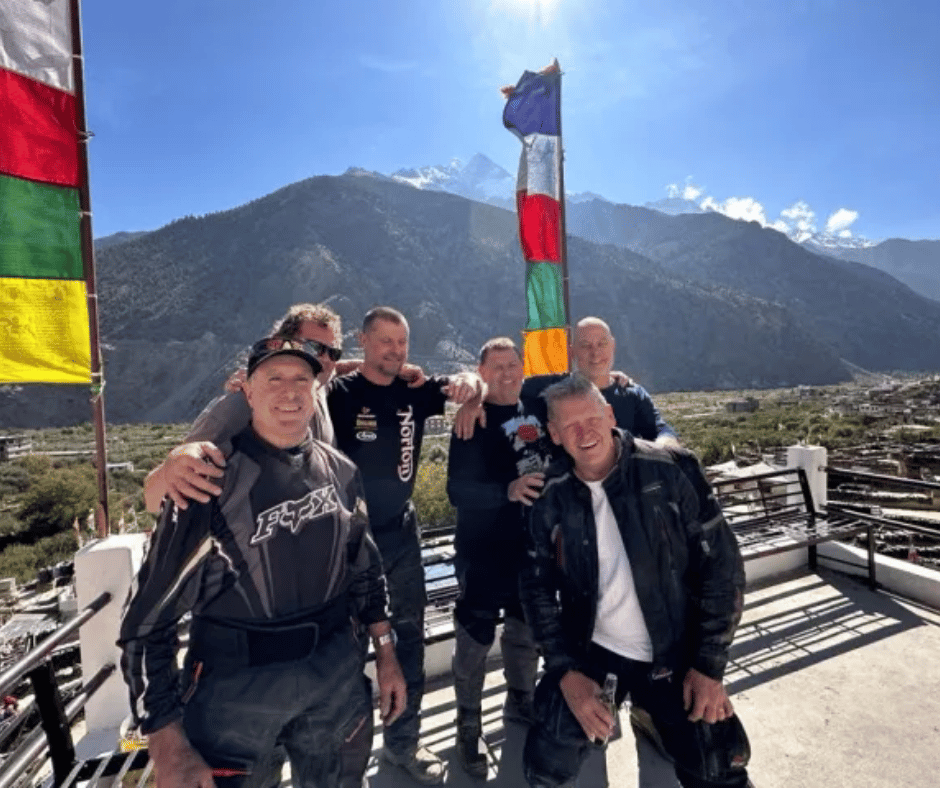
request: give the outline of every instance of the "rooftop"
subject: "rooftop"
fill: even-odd
[[[859,580],[823,568],[819,573],[804,573],[748,591],[744,618],[738,632],[726,678],[736,708],[749,733],[752,750],[750,775],[756,788],[898,788],[930,788],[938,783],[940,758],[940,613],[882,592],[873,592]],[[600,788],[605,785],[671,788],[679,786],[667,765],[647,742],[634,740],[625,710],[620,717],[624,732],[608,746],[606,768],[602,752],[592,754],[578,781],[577,788]],[[484,697],[484,728],[493,761],[488,785],[524,788],[520,758],[526,730],[515,725],[503,726],[501,715],[504,688],[498,662],[488,674]],[[453,691],[449,684],[440,684],[425,695],[422,740],[444,758],[453,761],[445,785],[479,787],[456,764]],[[378,726],[369,772],[371,788],[413,788],[415,781],[380,760],[381,736]]]

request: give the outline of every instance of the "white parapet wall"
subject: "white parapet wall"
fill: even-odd
[[[111,592],[112,600],[80,629],[82,675],[87,679],[95,675],[104,665],[113,664],[118,668],[88,701],[85,707],[86,739],[78,745],[83,758],[117,749],[119,728],[130,712],[128,692],[120,671],[121,650],[117,647],[122,611],[133,579],[142,563],[146,539],[144,533],[111,536],[88,544],[75,554],[75,586],[79,612],[105,591]]]
[[[805,472],[814,503],[817,508],[824,507],[827,503],[827,448],[820,446],[808,446],[798,445],[787,447],[787,467],[791,468],[796,467],[802,468]],[[794,495],[798,496],[799,492],[795,490]]]
[[[940,572],[903,560],[876,554],[876,578],[879,584],[887,590],[936,610],[940,610]],[[819,544],[818,555],[820,564],[837,570],[844,573],[868,577],[868,555],[866,550],[839,542]]]
[[[772,582],[778,578],[784,577],[808,566],[808,556],[806,548],[797,548],[788,551],[747,561],[744,566],[747,586],[748,588]]]

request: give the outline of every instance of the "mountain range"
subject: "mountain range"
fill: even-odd
[[[478,347],[489,337],[501,334],[517,337],[525,321],[524,272],[514,213],[498,202],[499,190],[515,180],[483,157],[473,157],[472,164],[401,171],[388,176],[352,168],[341,176],[317,176],[295,183],[232,210],[177,220],[155,231],[98,239],[96,257],[106,380],[106,408],[109,422],[180,421],[190,419],[213,397],[250,342],[264,334],[292,302],[325,300],[343,317],[347,351],[355,348],[355,330],[365,311],[377,304],[394,304],[410,318],[412,357],[431,371],[446,371],[473,364]],[[594,194],[581,194],[568,199],[570,297],[574,319],[591,313],[606,318],[618,338],[616,364],[653,391],[765,387],[836,382],[850,378],[850,368],[940,370],[940,305],[870,264],[815,253],[775,231],[712,212],[670,215],[653,209],[614,204]],[[79,387],[20,386],[0,389],[0,427],[25,427],[86,421],[89,413]]]
[[[845,236],[824,232],[808,233],[801,229],[792,231],[789,238],[813,253],[861,263],[884,271],[927,298],[940,299],[940,241],[914,241],[893,238],[879,243],[857,236]],[[514,210],[516,180],[514,176],[482,154],[477,153],[465,165],[457,158],[445,166],[428,166],[392,173],[392,178],[419,188],[449,192],[475,200]],[[672,196],[647,203],[642,207],[671,216],[718,213],[702,206],[702,202],[677,196]],[[592,192],[566,193],[567,206],[593,202],[599,203],[593,210],[603,213],[618,205]],[[617,233],[607,237],[595,226],[585,238],[598,243],[618,243]],[[568,233],[581,234],[581,228],[569,224]]]

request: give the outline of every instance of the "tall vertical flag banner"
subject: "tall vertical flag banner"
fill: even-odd
[[[527,312],[523,355],[526,374],[538,374],[568,371],[568,311],[560,102],[561,98],[561,72],[557,60],[540,72],[525,72],[514,87],[502,88],[507,101],[503,114],[504,125],[521,139],[522,144],[516,194],[521,248],[526,262],[525,288]]]
[[[68,0],[0,0],[0,383],[38,382],[42,383],[91,383],[91,351],[87,289],[80,230],[81,208],[79,191],[84,169],[80,145],[79,112],[73,63],[72,10]]]

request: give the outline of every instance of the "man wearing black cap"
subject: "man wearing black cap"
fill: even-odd
[[[362,651],[356,640],[357,618],[374,640],[382,717],[388,724],[404,709],[405,685],[395,654],[388,617],[386,588],[379,555],[368,529],[361,480],[354,465],[334,449],[310,437],[309,425],[316,406],[316,376],[322,369],[313,349],[305,341],[271,337],[253,345],[244,389],[252,415],[251,425],[233,438],[220,496],[183,510],[173,503],[165,506],[121,625],[122,667],[130,689],[133,712],[142,732],[147,734],[159,788],[271,785],[285,749],[290,759],[294,786],[361,786],[371,747],[371,705],[369,686],[362,672]],[[182,680],[176,667],[177,623],[187,610],[194,614]],[[355,754],[342,745],[350,740],[363,743]]]

